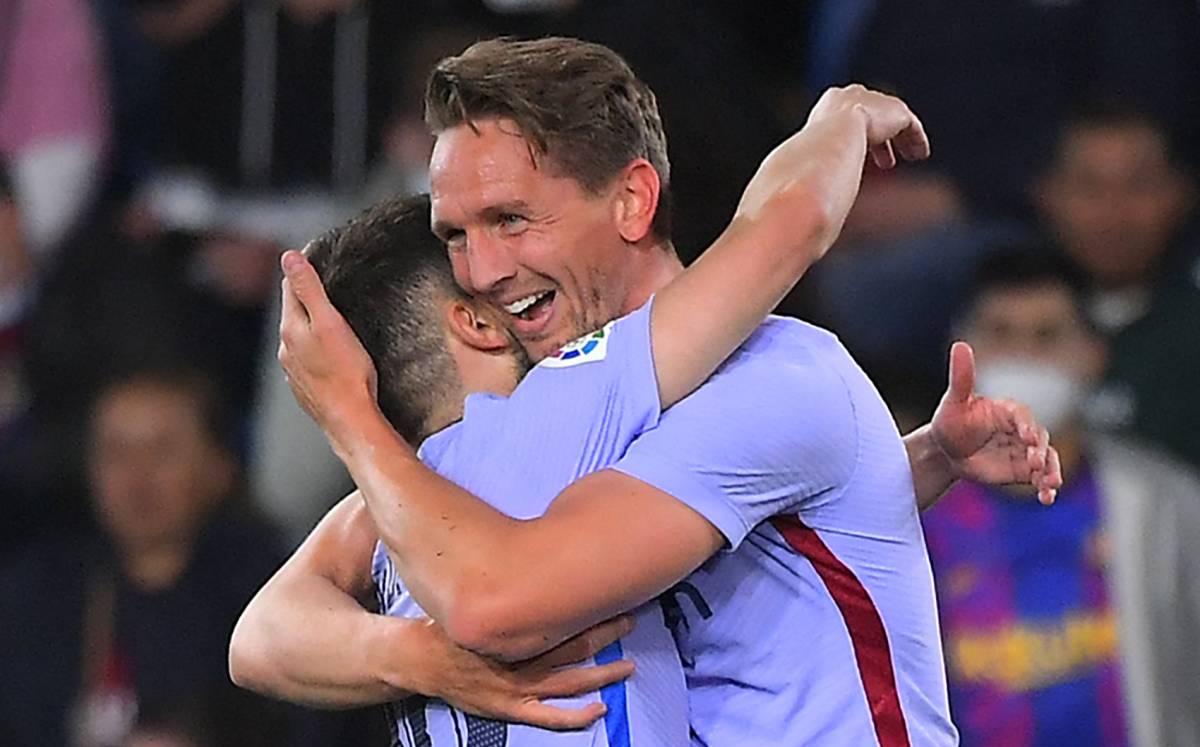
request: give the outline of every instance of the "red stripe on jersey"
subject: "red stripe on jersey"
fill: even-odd
[[[910,747],[907,729],[900,703],[886,633],[879,613],[865,588],[849,568],[836,557],[815,531],[793,516],[771,518],[771,523],[780,533],[791,548],[809,560],[839,608],[849,632],[859,671],[870,708],[873,726],[881,747]]]

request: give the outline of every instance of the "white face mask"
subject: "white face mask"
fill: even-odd
[[[977,366],[976,387],[979,394],[996,399],[1011,399],[1028,406],[1036,419],[1051,432],[1077,413],[1085,395],[1085,387],[1080,378],[1061,366],[1032,360],[1015,358],[998,360]]]

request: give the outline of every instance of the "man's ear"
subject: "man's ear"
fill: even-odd
[[[615,206],[617,226],[622,237],[629,243],[637,243],[649,234],[658,207],[661,188],[661,180],[656,170],[646,159],[638,158],[625,167],[618,178]]]
[[[447,327],[451,334],[468,346],[481,351],[492,352],[509,348],[510,339],[506,331],[488,314],[483,313],[470,302],[456,298],[447,305]]]

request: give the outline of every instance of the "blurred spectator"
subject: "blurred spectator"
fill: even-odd
[[[947,173],[926,167],[887,173],[869,172],[835,249],[810,274],[805,283],[781,305],[780,312],[811,320],[833,329],[871,373],[905,386],[940,390],[943,382],[945,345],[956,309],[963,303],[971,274],[979,262],[998,248],[1024,239],[1028,231],[1017,222],[983,218],[968,211],[961,191]]]
[[[21,321],[27,300],[25,296],[32,272],[27,254],[18,211],[0,173],[0,433],[27,405],[20,371],[21,339],[22,334]]]
[[[99,189],[109,133],[107,89],[102,41],[86,0],[8,0],[0,5],[0,160],[7,162],[12,181],[13,197],[21,215],[29,252],[35,265],[42,265],[90,206]]]
[[[1172,148],[1167,132],[1152,118],[1138,110],[1104,107],[1085,111],[1065,123],[1052,164],[1036,191],[1038,205],[1052,238],[1087,274],[1086,304],[1090,319],[1111,339],[1106,385],[1091,412],[1099,425],[1132,432],[1174,452],[1200,466],[1200,394],[1193,385],[1196,371],[1200,370],[1200,293],[1197,236],[1184,230],[1195,203],[1195,189]]]
[[[428,165],[433,146],[433,138],[424,122],[424,92],[428,74],[441,59],[457,54],[476,41],[491,36],[484,27],[470,22],[437,20],[423,24],[413,30],[398,53],[389,114],[383,126],[379,158],[371,167],[359,207],[365,208],[380,200],[398,195],[425,192],[429,190]]]
[[[103,388],[92,409],[87,441],[89,486],[102,536],[97,538],[52,533],[0,568],[0,617],[6,621],[0,641],[0,666],[7,675],[0,685],[0,742],[6,745],[117,745],[123,743],[138,713],[194,698],[242,698],[227,681],[225,652],[232,627],[241,609],[282,558],[270,527],[247,512],[238,497],[240,471],[228,440],[228,423],[217,390],[194,371],[165,369],[145,370],[120,378]],[[244,744],[295,743],[299,735],[288,730],[312,725],[301,720],[299,711],[254,700],[257,738]]]
[[[192,167],[225,186],[249,189],[316,187],[355,190],[364,179],[371,127],[378,124],[381,102],[373,69],[380,59],[389,59],[398,25],[390,22],[406,13],[402,3],[368,3],[357,0],[285,0],[281,2],[239,2],[235,0],[152,0],[138,3],[138,27],[166,59],[168,98],[163,101],[160,154],[166,164]]]
[[[1104,345],[1083,316],[1077,278],[1053,253],[999,255],[982,265],[960,331],[976,351],[978,392],[988,396],[1022,399],[1053,432],[1066,481],[1053,508],[1040,506],[1031,494],[992,490],[973,484],[960,484],[923,518],[937,583],[954,717],[965,745],[1138,745],[1162,747],[1200,744],[1200,560],[1192,545],[1200,533],[1200,478],[1189,469],[1135,443],[1099,436],[1085,429],[1081,414],[1085,394],[1103,368]]]
[[[800,3],[783,0],[763,0],[753,3],[720,3],[723,13],[740,29],[762,74],[770,78],[775,105],[801,111],[793,102],[817,95],[826,87],[856,80],[899,93],[919,113],[933,138],[935,158],[961,188],[973,212],[1027,213],[1028,187],[1050,149],[1058,120],[1083,98],[1097,94],[1100,84],[1124,93],[1139,93],[1185,143],[1197,142],[1200,98],[1188,94],[1200,87],[1200,12],[1193,0],[1023,0],[1014,3],[979,0],[814,0]]]
[[[86,408],[102,381],[131,366],[183,360],[206,370],[239,415],[239,436],[243,435],[255,389],[259,351],[264,337],[267,304],[276,294],[274,275],[277,247],[271,242],[225,232],[196,235],[167,231],[156,220],[137,211],[105,211],[63,249],[62,262],[46,278],[21,330],[23,340],[18,362],[31,404],[6,433],[0,432],[0,492],[5,496],[9,519],[0,530],[0,547],[7,549],[48,524],[84,523],[86,498],[81,460]],[[246,444],[239,437],[239,454]]]
[[[217,718],[210,704],[196,700],[184,702],[167,703],[151,708],[141,708],[134,725],[123,743],[123,747],[219,747],[215,734],[214,722]],[[226,714],[222,720],[227,722],[232,719],[233,714]]]
[[[249,466],[253,492],[265,512],[286,532],[289,541],[300,542],[330,507],[331,501],[353,488],[344,467],[330,449],[323,433],[297,405],[275,358],[275,346],[264,346],[259,367],[259,386],[252,432],[252,461]],[[427,74],[440,59],[458,53],[477,40],[490,35],[473,22],[452,23],[434,18],[414,27],[398,47],[389,116],[383,128],[380,156],[372,165],[364,188],[356,200],[362,208],[386,197],[428,190],[428,162],[434,141],[424,122],[423,99]],[[291,244],[298,247],[344,217],[339,215],[323,225],[309,225],[309,231]],[[271,321],[278,321],[277,285],[272,287]]]

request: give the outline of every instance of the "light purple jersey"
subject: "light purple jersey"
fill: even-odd
[[[932,575],[917,512],[907,452],[890,414],[874,387],[833,335],[795,320],[771,318],[698,390],[663,414],[658,425],[638,438],[615,468],[672,494],[706,517],[727,539],[729,546],[672,590],[665,603],[687,674],[694,745],[878,745],[889,747],[957,744],[957,732],[950,721]]]
[[[510,516],[531,519],[544,513],[556,495],[577,478],[616,462],[637,435],[657,424],[660,412],[649,338],[650,305],[569,345],[533,368],[510,398],[474,394],[466,401],[463,421],[427,439],[420,454],[429,466]],[[634,661],[638,670],[629,680],[606,687],[599,693],[557,703],[574,707],[601,698],[608,708],[605,718],[587,730],[572,732],[553,732],[522,725],[493,722],[463,714],[439,701],[412,699],[391,706],[394,743],[412,747],[572,747],[578,744],[599,747],[679,747],[688,741],[687,701],[684,677],[675,645],[659,604],[651,603],[636,610],[636,630],[595,657],[598,664],[626,657]],[[382,608],[387,614],[409,617],[424,615],[405,588],[382,545],[376,546],[372,572]]]

